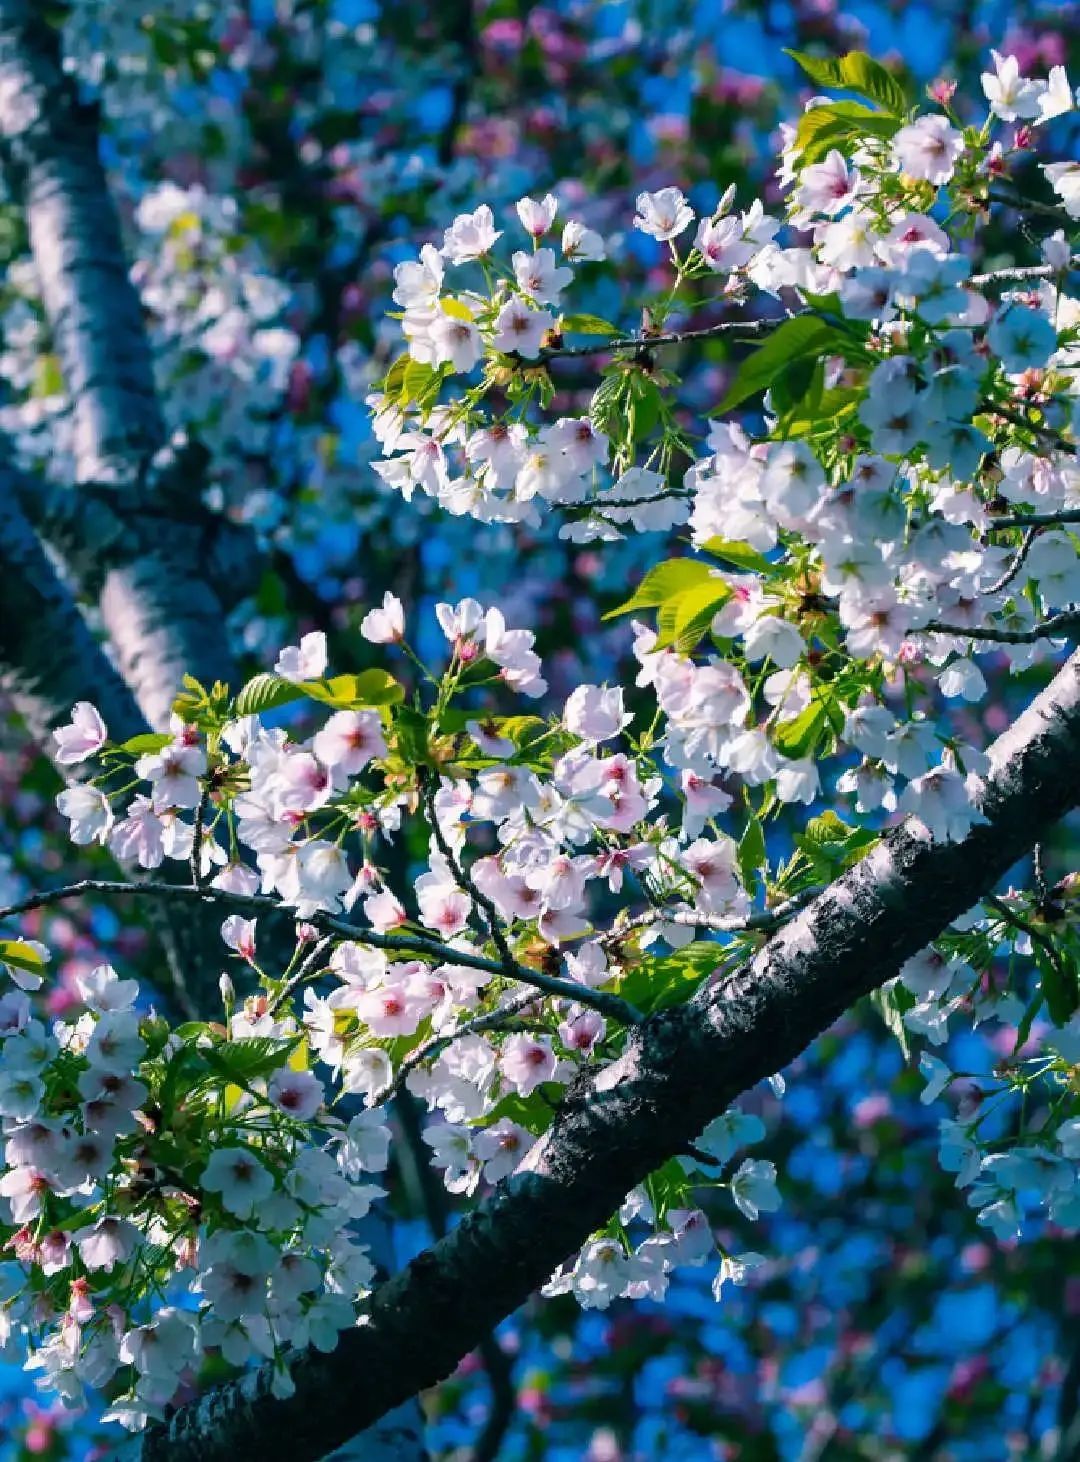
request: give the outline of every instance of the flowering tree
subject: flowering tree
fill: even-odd
[[[985,1031],[1000,1059],[941,1127],[940,1162],[990,1235],[1008,1244],[1036,1214],[1063,1233],[1078,1227],[1080,1004],[1074,872],[1043,847],[1080,798],[1080,660],[1069,651],[1078,623],[1077,304],[1069,295],[1080,169],[1053,149],[1076,104],[1063,67],[1033,79],[996,52],[972,97],[940,83],[923,102],[865,53],[793,57],[819,93],[784,131],[776,206],[729,188],[694,206],[683,177],[640,192],[624,217],[585,217],[552,194],[471,202],[392,272],[392,357],[353,382],[372,416],[380,514],[448,515],[641,565],[607,618],[633,635],[605,676],[552,696],[534,630],[470,594],[408,614],[393,585],[363,604],[352,649],[330,622],[241,675],[222,621],[252,585],[253,515],[218,511],[246,495],[245,467],[280,441],[224,402],[204,444],[165,425],[185,415],[183,327],[203,307],[180,258],[188,250],[236,292],[200,338],[203,405],[229,369],[272,397],[296,349],[269,276],[228,243],[232,221],[164,187],[139,201],[156,248],[130,276],[93,125],[39,6],[0,2],[0,130],[10,191],[34,261],[20,282],[32,350],[48,331],[53,407],[16,400],[0,499],[0,663],[16,709],[67,780],[56,801],[76,846],[107,851],[123,870],[31,887],[3,908],[0,1103],[5,1139],[4,1335],[70,1406],[99,1395],[140,1458],[321,1457],[443,1377],[534,1291],[603,1310],[617,1299],[662,1300],[678,1268],[707,1266],[716,1299],[767,1274],[775,1256],[722,1240],[716,1211],[753,1223],[781,1202],[763,1122],[735,1104],[868,995],[935,1102],[972,1079],[934,1053],[959,1026]],[[34,1003],[51,955],[28,918],[97,897],[154,909],[169,960],[150,1011],[134,981],[103,960],[77,975],[77,1010],[49,1026]],[[413,1152],[464,1205],[462,1219],[400,1272],[379,1280],[371,1225],[410,1121]],[[170,396],[160,394],[137,285],[175,329]],[[1015,219],[1030,258],[998,264],[990,253],[995,209]],[[682,371],[689,350],[724,349],[724,392]],[[415,1450],[415,1418],[399,1412],[382,1444]],[[323,278],[322,315],[342,304]]]

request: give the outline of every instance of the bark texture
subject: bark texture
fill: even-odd
[[[209,1393],[148,1432],[129,1454],[136,1462],[226,1462],[239,1455],[256,1455],[264,1462],[310,1462],[403,1399],[438,1381],[609,1217],[631,1187],[693,1138],[741,1093],[786,1065],[852,1003],[893,977],[902,964],[985,894],[1057,819],[1080,802],[1080,652],[994,747],[981,805],[987,820],[954,845],[932,844],[918,823],[897,829],[778,933],[743,970],[686,1006],[659,1013],[632,1031],[625,1054],[568,1095],[549,1132],[515,1175],[441,1241],[376,1290],[361,1326],[345,1335],[330,1357],[305,1351],[293,1366],[297,1393],[287,1401],[272,1398],[264,1371]]]
[[[0,7],[0,126],[9,172],[24,206],[44,302],[72,401],[79,478],[85,481],[126,480],[132,459],[147,455],[162,443],[164,430],[154,386],[153,368],[136,293],[129,284],[119,227],[98,156],[95,112],[80,103],[74,80],[61,72],[58,32],[48,23],[41,0],[6,0]]]
[[[72,704],[81,699],[95,702],[115,739],[122,740],[147,729],[132,695],[95,640],[72,597],[55,572],[39,540],[18,507],[18,473],[0,459],[0,688],[10,693],[34,740],[47,752],[52,746],[52,730],[69,720]]]
[[[203,481],[195,455],[167,444],[139,296],[130,281],[117,218],[99,158],[95,110],[81,103],[74,80],[63,71],[57,32],[38,0],[0,0],[0,143],[11,193],[24,207],[43,300],[72,406],[77,482],[123,489],[135,510],[123,513],[125,533],[83,547],[103,564],[98,602],[122,674],[153,727],[165,727],[179,678],[185,671],[205,682],[236,679],[224,632],[222,603],[205,578],[201,539],[183,511],[169,510],[179,495],[198,502]]]

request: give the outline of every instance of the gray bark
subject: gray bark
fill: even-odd
[[[375,1291],[361,1326],[347,1333],[330,1357],[305,1351],[294,1364],[295,1396],[285,1402],[272,1398],[265,1370],[210,1392],[148,1431],[127,1455],[138,1462],[227,1462],[242,1454],[269,1462],[312,1462],[351,1432],[442,1377],[606,1221],[631,1187],[690,1141],[740,1094],[788,1063],[853,1003],[897,974],[900,965],[978,901],[1061,816],[1080,802],[1080,656],[1078,652],[993,749],[981,806],[988,820],[955,844],[931,844],[910,821],[894,831],[785,927],[741,971],[687,1005],[659,1013],[631,1031],[624,1055],[569,1090],[551,1128],[517,1173],[440,1241]]]
[[[74,82],[60,71],[57,35],[36,0],[6,0],[0,7],[0,129],[9,173],[24,206],[44,303],[72,402],[79,478],[84,481],[126,481],[133,461],[148,455],[163,442],[164,428],[154,388],[153,368],[136,294],[129,283],[118,223],[97,154],[94,113],[80,103]]]
[[[51,749],[53,729],[68,721],[74,701],[89,700],[96,704],[114,738],[120,741],[147,729],[133,697],[93,637],[77,605],[56,574],[36,535],[19,509],[16,471],[0,459],[0,687],[10,694],[33,739],[47,751]]]
[[[12,193],[24,206],[43,301],[73,408],[77,481],[135,491],[137,504],[154,512],[124,514],[128,534],[108,546],[98,603],[122,673],[150,724],[164,728],[179,679],[186,671],[205,683],[236,678],[225,635],[222,603],[204,577],[199,538],[182,513],[168,511],[169,496],[153,490],[154,473],[167,472],[183,479],[174,487],[197,500],[203,482],[191,454],[169,452],[138,295],[129,279],[118,222],[98,155],[95,111],[80,102],[74,80],[62,71],[58,35],[36,0],[2,0],[0,7],[0,144]]]

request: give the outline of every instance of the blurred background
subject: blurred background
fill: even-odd
[[[1064,63],[1080,81],[1078,9],[1070,4],[780,0],[772,5],[683,0],[392,0],[84,1],[50,6],[87,98],[100,104],[104,153],[157,355],[159,383],[173,423],[194,429],[212,453],[207,507],[250,529],[262,551],[232,610],[232,631],[252,671],[307,629],[327,631],[333,669],[361,669],[376,653],[356,633],[361,615],[391,588],[420,625],[434,601],[473,593],[535,631],[555,698],[583,680],[613,680],[628,651],[628,628],[600,621],[663,546],[659,539],[581,547],[541,532],[452,518],[421,497],[406,508],[369,467],[376,453],[364,400],[401,348],[390,300],[393,269],[462,212],[486,201],[502,216],[521,195],[547,193],[608,239],[609,263],[584,266],[589,311],[634,329],[638,297],[663,260],[654,242],[629,228],[636,193],[676,183],[706,212],[729,184],[777,212],[778,129],[810,95],[784,46],[830,54],[864,48],[892,67],[915,95],[940,76],[959,80],[957,106],[977,118],[989,46],[1018,55],[1022,72]],[[920,1103],[923,1083],[873,1009],[854,1011],[786,1073],[786,1093],[766,1088],[746,1102],[769,1130],[759,1152],[778,1165],[784,1208],[722,1242],[768,1255],[762,1282],[713,1300],[706,1271],[678,1270],[665,1305],[637,1303],[585,1314],[569,1299],[531,1303],[426,1400],[432,1458],[504,1462],[907,1459],[1066,1459],[1052,1439],[1080,1407],[1080,1259],[1075,1242],[1034,1221],[1018,1243],[1000,1244],[978,1225],[935,1160],[942,1105]],[[21,213],[0,206],[0,250],[7,268],[0,301],[0,421],[25,459],[63,476],[68,407],[36,293]],[[48,877],[86,873],[52,809],[56,778],[0,706],[0,899]],[[43,914],[25,929],[56,950],[50,1013],[71,1007],[74,975],[108,957],[152,984],[157,954],[149,932],[98,907]],[[85,1458],[101,1445],[91,1420],[74,1420],[37,1397],[17,1363],[0,1372],[0,1457]],[[402,1259],[453,1220],[453,1201],[408,1165],[394,1175]],[[720,340],[673,358],[685,414],[700,421],[721,396],[729,365]],[[999,1052],[978,1034],[955,1037],[949,1055],[969,1110]],[[1006,725],[1024,688],[1018,679],[969,713],[978,743]],[[1030,255],[1008,215],[980,244],[990,265]],[[562,375],[560,410],[583,410],[595,381]],[[1068,866],[1065,840],[1049,855]]]

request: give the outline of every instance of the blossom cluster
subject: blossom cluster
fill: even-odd
[[[893,813],[925,840],[960,841],[979,820],[987,753],[963,708],[985,697],[987,649],[1011,672],[1054,665],[1080,599],[1077,341],[1080,307],[1068,292],[1073,246],[1058,229],[1030,269],[980,278],[940,203],[978,207],[1036,130],[1074,107],[1064,72],[1036,83],[995,57],[983,132],[959,126],[951,109],[916,117],[869,62],[824,78],[881,104],[852,114],[821,98],[791,131],[782,164],[786,219],[726,196],[704,217],[675,186],[640,194],[633,223],[671,273],[632,339],[595,315],[564,313],[565,296],[612,252],[610,242],[548,197],[522,199],[506,221],[485,204],[461,214],[394,277],[405,349],[371,402],[386,484],[462,516],[530,527],[557,509],[573,542],[685,527],[695,554],[658,563],[612,615],[632,615],[631,685],[582,683],[544,716],[548,683],[533,633],[472,598],[435,606],[442,662],[407,637],[404,605],[390,592],[363,617],[359,633],[395,667],[332,675],[324,634],[307,634],[238,692],[186,682],[168,731],[116,745],[96,708],[81,702],[56,736],[56,762],[79,771],[57,800],[73,838],[151,874],[169,859],[191,873],[158,893],[222,908],[224,1020],[177,1027],[138,1010],[136,988],[103,967],[85,982],[86,1015],[45,1030],[19,988],[3,996],[0,1080],[10,1270],[3,1313],[11,1335],[29,1333],[48,1383],[74,1404],[88,1387],[120,1392],[112,1414],[135,1426],[181,1397],[205,1353],[272,1359],[279,1393],[288,1392],[288,1348],[333,1344],[373,1277],[369,1254],[339,1220],[364,1218],[388,1159],[387,1103],[404,1087],[427,1109],[421,1136],[449,1192],[465,1200],[525,1162],[582,1066],[614,1057],[643,1015],[720,983],[813,893],[863,856]],[[994,1235],[1009,1240],[1038,1206],[1063,1227],[1078,1223],[1076,921],[1067,884],[988,897],[886,990],[881,1010],[900,1040],[942,1047],[961,1019],[990,1028],[1003,1056],[994,1081],[980,1084],[923,1050],[928,1101],[948,1090],[961,1106],[944,1126],[942,1159]],[[621,1296],[662,1298],[675,1265],[717,1262],[714,1291],[752,1275],[762,1256],[721,1250],[698,1194],[720,1188],[748,1222],[780,1203],[772,1163],[738,1155],[765,1135],[756,1116],[730,1111],[647,1183],[546,1287],[598,1308]],[[680,343],[703,289],[731,311],[760,295],[785,307],[767,331],[725,316],[713,332],[754,343],[703,432],[688,426],[659,353]],[[293,354],[278,290],[235,260],[236,300],[205,315],[169,266],[148,292],[178,319],[191,309],[201,350],[232,363],[263,351],[274,390]],[[143,226],[159,229],[166,255],[212,230],[191,212],[196,196],[169,186],[145,199]],[[590,402],[561,408],[561,358],[609,358]],[[1020,1098],[1024,1113],[1009,1139],[983,1137],[984,1112]],[[293,948],[282,951],[259,920],[282,905],[295,915]],[[1077,204],[1069,165],[1045,167],[1069,217]],[[762,394],[762,413],[740,425],[729,414]],[[802,813],[824,799],[863,818]],[[525,697],[526,714],[504,714],[506,696]]]
[[[59,794],[76,839],[107,841],[116,853],[152,869],[166,857],[190,861],[199,894],[237,909],[222,923],[223,942],[257,985],[227,1025],[231,1043],[264,1042],[279,1065],[266,1092],[301,1125],[321,1122],[335,1144],[334,1119],[319,1115],[326,1100],[360,1099],[366,1111],[347,1130],[385,1143],[382,1106],[403,1085],[428,1108],[422,1137],[449,1192],[464,1198],[514,1172],[551,1121],[553,1096],[586,1062],[614,1055],[637,1014],[723,976],[757,945],[755,890],[763,882],[773,905],[812,889],[824,865],[835,871],[862,854],[874,835],[826,817],[808,822],[797,858],[774,872],[748,836],[757,821],[716,778],[718,766],[754,787],[754,763],[739,747],[769,744],[744,724],[754,697],[730,663],[696,664],[638,629],[642,679],[657,703],[649,732],[639,736],[620,687],[578,686],[556,719],[495,715],[481,701],[498,685],[531,697],[544,683],[530,633],[508,628],[501,613],[468,600],[436,608],[448,655],[440,674],[427,669],[411,704],[386,672],[329,677],[325,640],[317,633],[280,652],[274,674],[257,677],[232,701],[192,688],[167,735],[115,748],[97,711],[84,704],[57,734],[59,759],[75,765],[98,759],[106,770]],[[693,1192],[724,1187],[747,1218],[776,1206],[775,1169],[759,1159],[726,1169],[738,1148],[762,1136],[756,1119],[729,1112],[658,1187],[630,1195],[614,1229],[593,1241],[548,1286],[595,1307],[622,1296],[662,1296],[674,1266],[719,1257],[716,1285],[751,1274],[757,1257],[722,1253]],[[940,1046],[958,1012],[1009,1031],[1024,1023],[1023,981],[984,988],[981,974],[1012,934],[991,909],[976,910],[952,937],[966,941],[967,958],[930,953],[906,967],[891,999],[905,1034]],[[882,757],[909,768],[926,753],[919,722],[896,724],[879,705],[854,705],[842,733],[863,750],[878,736]],[[1066,1110],[1060,1152],[1046,1145],[1051,1134],[1022,1131],[1010,1150],[1056,1175],[1044,1194],[1054,1219],[1065,1221],[1077,1199]],[[1067,1106],[1072,1022],[1003,1071],[1001,1093],[1028,1090],[1034,1058],[1039,1080]],[[929,837],[961,837],[978,811],[924,777],[917,807]],[[387,874],[385,849],[419,813],[430,836],[426,867],[403,889]],[[400,602],[390,595],[364,618],[364,636],[419,669]],[[259,912],[280,902],[296,911],[296,948],[281,970],[262,955]],[[1001,1234],[1005,1152],[979,1148],[976,1122],[967,1140],[987,1171],[972,1197]],[[274,708],[302,701],[329,709],[324,722],[302,740],[266,722]],[[775,808],[798,798],[800,778],[817,774],[812,759],[771,769]],[[931,1097],[949,1082],[938,1057],[923,1056]],[[226,1162],[215,1152],[198,1184],[213,1191]],[[284,1064],[294,1042],[300,1070]]]
[[[5,1259],[0,1329],[8,1354],[30,1340],[29,1368],[70,1408],[84,1405],[88,1392],[113,1396],[106,1418],[137,1428],[191,1391],[204,1354],[211,1349],[235,1366],[255,1357],[274,1362],[276,1393],[290,1393],[286,1348],[307,1344],[332,1350],[341,1330],[355,1323],[355,1304],[375,1273],[366,1249],[347,1228],[385,1191],[362,1176],[386,1167],[388,1134],[375,1112],[344,1121],[329,1111],[321,1081],[296,1058],[301,1045],[293,1022],[279,1022],[275,1038],[252,1034],[261,1024],[237,1012],[224,1028],[202,1024],[171,1031],[164,1020],[137,1007],[138,985],[101,965],[78,981],[85,1013],[47,1029],[33,1014],[28,992],[12,987],[0,999],[0,1113],[4,1143],[3,1198]]]

